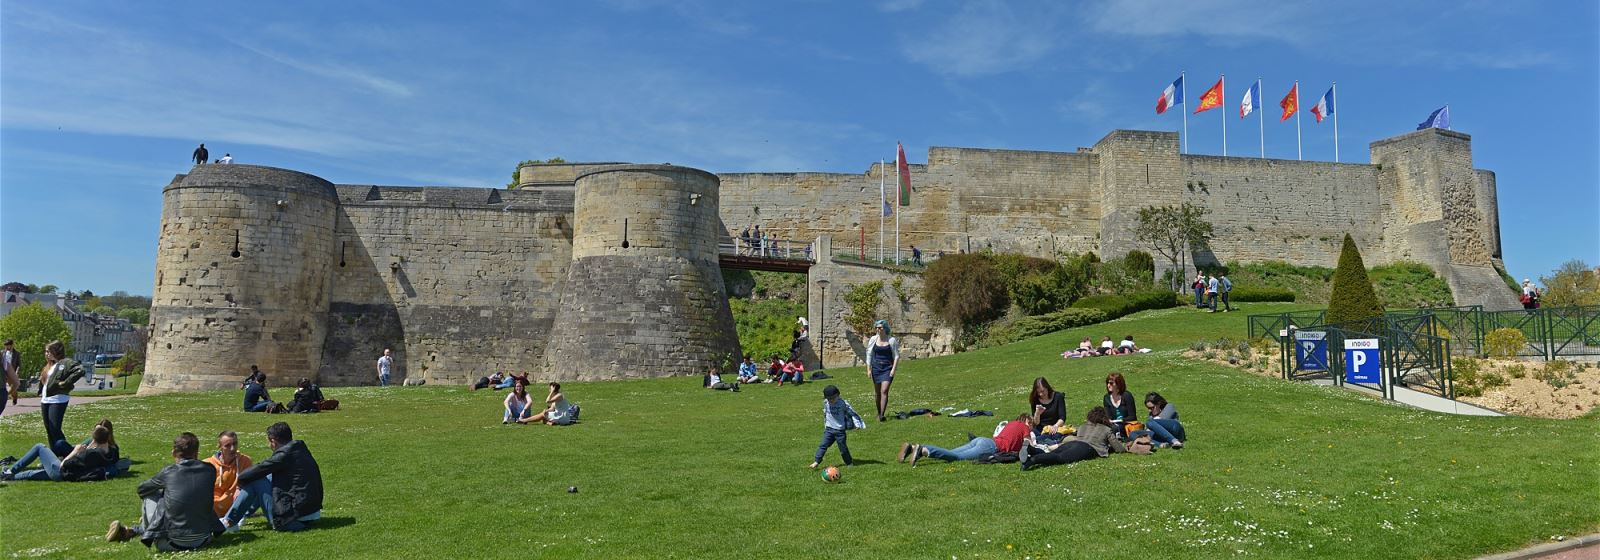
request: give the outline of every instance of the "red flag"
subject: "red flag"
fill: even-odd
[[[1215,85],[1202,94],[1199,104],[1195,112],[1196,114],[1203,111],[1222,106],[1223,101],[1222,96],[1223,80],[1221,78]]]
[[[1283,110],[1282,116],[1280,122],[1285,121],[1296,113],[1298,109],[1298,85],[1296,84],[1280,103],[1280,106]]]
[[[912,189],[909,167],[903,147],[904,146],[897,142],[897,166],[899,197],[899,206],[910,206]]]

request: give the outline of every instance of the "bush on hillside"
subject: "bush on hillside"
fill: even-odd
[[[1372,268],[1369,272],[1372,282],[1382,304],[1387,308],[1407,308],[1440,307],[1455,305],[1450,288],[1444,279],[1439,277],[1432,268],[1425,264],[1414,262],[1402,261]]]
[[[1005,280],[1000,274],[991,255],[977,254],[958,254],[945,256],[932,262],[923,275],[924,285],[923,295],[934,314],[947,325],[964,328],[992,320],[1002,315],[1009,304]]]
[[[1350,235],[1346,234],[1344,238],[1340,258],[1334,273],[1332,291],[1326,318],[1327,323],[1333,324],[1379,318],[1384,314],[1384,308],[1377,296],[1369,279],[1359,251]]]
[[[1097,323],[1107,320],[1106,314],[1098,309],[1069,308],[1045,314],[1025,317],[1007,325],[991,329],[983,339],[976,345],[980,348],[1002,345],[1071,328]]]
[[[1085,297],[1075,302],[1072,307],[1079,309],[1097,309],[1105,313],[1107,321],[1140,311],[1169,308],[1178,305],[1178,299],[1175,293],[1162,290],[1155,290],[1124,295],[1103,294]]]
[[[1142,272],[1147,277],[1153,279],[1155,268],[1154,260],[1152,255],[1146,252],[1139,250],[1131,250],[1121,259],[1124,267],[1131,272]]]
[[[1230,301],[1234,303],[1245,302],[1296,302],[1296,294],[1291,290],[1285,288],[1263,287],[1236,287],[1229,293]]]

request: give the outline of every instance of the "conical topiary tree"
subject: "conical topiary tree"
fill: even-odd
[[[1337,267],[1334,273],[1332,291],[1326,317],[1326,323],[1340,323],[1380,317],[1384,314],[1384,309],[1374,290],[1369,278],[1360,253],[1349,234],[1346,233]]]

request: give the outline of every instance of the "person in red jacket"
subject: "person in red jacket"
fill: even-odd
[[[954,449],[948,449],[926,444],[903,443],[898,458],[902,463],[908,459],[913,469],[921,457],[927,457],[951,461],[973,461],[985,455],[999,453],[1017,453],[1021,448],[1025,437],[1032,431],[1032,415],[1024,414],[1005,424],[993,438],[983,437],[974,437],[964,444]]]

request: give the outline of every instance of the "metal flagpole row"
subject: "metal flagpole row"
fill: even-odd
[[[885,184],[886,173],[884,167],[884,160],[880,159],[880,204],[877,212],[879,215],[879,238],[880,246],[878,254],[879,260],[879,264],[883,262],[885,257],[884,244],[885,240],[884,233],[884,217],[883,213],[884,209],[887,204]]]
[[[1187,86],[1185,73],[1180,70],[1180,89],[1184,98],[1182,101],[1183,110],[1179,111],[1183,114],[1183,153],[1188,154],[1188,148],[1187,117],[1188,110],[1187,99]]]
[[[1297,160],[1303,160],[1303,151],[1301,143],[1301,123],[1299,103],[1302,101],[1299,95],[1298,86],[1298,80],[1294,81],[1295,111],[1297,138]]]
[[[897,143],[896,186],[895,217],[895,236],[896,248],[894,253],[896,258],[895,265],[901,264],[900,221],[900,216],[902,209],[900,204],[902,197],[900,190],[903,186],[903,180],[900,174],[900,160],[898,144]]]
[[[1264,108],[1255,108],[1258,115],[1258,122],[1260,129],[1261,158],[1265,159],[1264,142],[1264,116],[1265,112]],[[1262,80],[1259,76],[1255,89],[1258,95],[1253,101],[1259,106],[1262,101],[1261,97],[1262,87]]]
[[[1219,84],[1221,85],[1220,94],[1222,101],[1222,111],[1219,112],[1222,114],[1222,155],[1227,156],[1227,129],[1226,124],[1228,120],[1227,100],[1225,82],[1225,73],[1220,76]]]
[[[1333,119],[1335,142],[1335,162],[1340,162],[1339,153],[1338,122],[1339,118],[1338,115],[1340,112],[1338,108],[1337,93],[1337,82],[1333,82],[1331,87],[1332,99],[1332,104],[1334,111]]]

